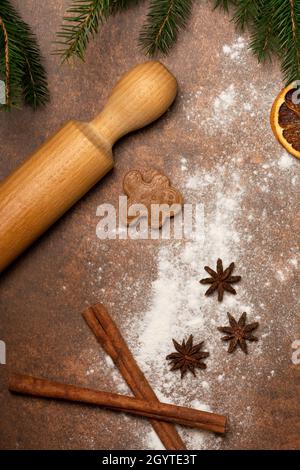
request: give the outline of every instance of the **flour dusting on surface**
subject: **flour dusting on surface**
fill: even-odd
[[[284,151],[281,155],[279,160],[278,161],[278,165],[281,169],[286,170],[290,169],[294,166],[296,162],[295,158],[286,152]]]
[[[271,357],[273,369],[266,358],[273,346],[273,335],[284,329],[295,330],[294,309],[286,311],[280,302],[280,292],[296,275],[298,251],[295,241],[290,241],[288,259],[280,255],[274,260],[274,247],[268,245],[268,230],[280,232],[289,222],[289,214],[284,213],[286,202],[294,200],[289,186],[299,184],[299,173],[296,160],[281,149],[273,138],[269,125],[269,109],[278,89],[270,82],[261,84],[260,88],[247,80],[247,72],[253,74],[253,62],[249,65],[249,53],[241,37],[231,45],[223,45],[222,52],[225,61],[220,82],[222,87],[216,97],[204,106],[205,88],[201,87],[194,92],[183,95],[182,110],[190,125],[190,130],[212,138],[212,146],[218,146],[218,136],[226,141],[230,139],[230,155],[223,150],[215,156],[210,171],[196,164],[197,157],[177,157],[185,165],[180,186],[186,201],[205,204],[204,241],[172,241],[160,247],[157,259],[157,277],[153,282],[148,306],[133,326],[140,343],[131,343],[138,360],[161,400],[188,406],[228,414],[231,419],[231,432],[239,437],[240,442],[246,441],[255,417],[255,403],[249,391],[252,387],[263,387],[264,380],[271,381],[281,363],[286,360],[284,346],[278,343]],[[210,352],[206,371],[199,371],[196,378],[188,376],[181,381],[177,373],[170,372],[165,356],[173,350],[172,337],[180,341],[192,333],[196,342],[205,340],[205,349]],[[221,342],[217,326],[227,325],[227,310],[237,318],[245,311],[249,322],[259,321],[258,342],[249,345],[250,354],[246,356],[239,349],[233,356],[227,353],[227,345]],[[235,273],[242,276],[242,282],[236,285],[237,297],[226,293],[223,303],[218,303],[215,297],[204,297],[205,287],[199,284],[199,279],[206,277],[203,267],[208,265],[214,268],[218,257],[223,259],[225,268],[233,260],[236,264]],[[185,429],[181,432],[190,449],[218,449],[224,446],[223,439],[208,433],[201,433]],[[235,84],[235,73],[246,74],[243,89]],[[257,135],[257,145],[248,144],[249,128]],[[264,204],[262,209],[252,203],[253,190]],[[296,291],[294,286],[291,290],[291,306],[296,304]],[[231,61],[240,63],[241,67],[238,71],[231,65]],[[276,327],[272,316],[269,309],[276,310]],[[153,442],[146,439],[145,445],[152,449]],[[239,138],[234,138],[238,128]],[[278,251],[282,249],[278,240]]]
[[[248,388],[261,377],[269,374],[269,366],[263,362],[258,368],[259,357],[269,348],[272,325],[264,324],[263,319],[266,306],[250,295],[258,279],[263,279],[263,266],[253,269],[250,264],[246,270],[243,253],[252,236],[252,229],[256,226],[257,214],[253,211],[252,223],[249,228],[244,228],[241,222],[248,194],[251,189],[251,181],[245,181],[244,168],[238,166],[238,157],[233,157],[229,160],[216,165],[207,178],[207,172],[197,170],[196,174],[190,173],[183,185],[186,199],[190,202],[196,203],[206,198],[206,214],[204,227],[205,235],[204,242],[184,240],[171,242],[159,249],[157,278],[152,285],[152,294],[149,307],[142,315],[141,320],[135,323],[133,330],[138,332],[139,345],[132,343],[138,361],[149,378],[162,401],[169,401],[171,396],[174,403],[187,406],[193,406],[200,395],[206,406],[220,413],[233,410],[236,418],[235,427],[245,430],[250,422],[246,420],[250,412],[245,413],[238,409],[229,394],[231,382],[235,381],[235,394],[242,393],[246,383]],[[205,349],[210,352],[206,371],[199,371],[196,378],[191,376],[181,381],[177,373],[170,372],[165,356],[173,350],[172,337],[180,341],[193,333],[196,342],[205,340]],[[250,354],[244,358],[242,351],[237,351],[235,356],[228,355],[216,327],[227,324],[227,310],[238,318],[245,311],[248,316],[248,321],[260,321],[261,325],[258,331],[259,342],[249,345]],[[202,268],[206,265],[215,267],[217,257],[222,257],[225,267],[232,261],[236,262],[236,274],[242,275],[242,282],[236,285],[237,296],[225,295],[223,303],[218,303],[215,297],[209,298],[204,297],[205,287],[199,284],[199,279],[206,276]],[[201,437],[193,431],[184,430],[184,437],[191,449],[202,448],[220,448],[223,440],[205,432]],[[285,279],[274,270],[273,280],[281,282]],[[292,321],[292,315],[287,315],[284,320],[285,325]],[[268,178],[271,183],[275,175],[273,171]],[[255,363],[256,374],[251,373]],[[224,369],[230,370],[230,374],[224,373]]]
[[[260,126],[274,99],[274,89],[276,91],[274,84],[269,77],[258,89],[253,79],[253,75],[261,70],[261,64],[258,64],[249,51],[243,38],[239,37],[232,44],[223,46],[220,56],[220,74],[215,86],[217,94],[210,103],[206,101],[205,85],[200,86],[196,91],[183,93],[182,98],[182,106],[187,120],[191,125],[190,131],[195,126],[199,126],[203,132],[209,136],[214,136],[222,134],[233,135],[242,129],[246,131],[252,123]],[[237,62],[240,67],[235,67]],[[237,81],[238,77],[242,79]]]
[[[296,329],[297,294],[295,281],[298,267],[298,247],[295,238],[294,215],[299,197],[299,162],[283,150],[274,138],[269,125],[269,112],[272,102],[278,91],[278,85],[269,78],[253,83],[253,76],[261,67],[249,53],[243,38],[237,37],[232,44],[223,45],[220,52],[220,78],[215,84],[216,94],[207,98],[204,83],[195,90],[183,90],[178,106],[178,119],[187,122],[194,150],[171,155],[182,174],[177,182],[186,202],[204,205],[204,220],[203,237],[196,240],[170,240],[154,246],[146,240],[140,250],[152,250],[157,271],[150,285],[148,278],[142,275],[135,281],[127,276],[115,286],[122,294],[118,300],[118,309],[127,308],[131,315],[127,322],[127,340],[139,364],[161,401],[217,412],[230,416],[230,432],[226,439],[207,432],[178,428],[189,449],[213,449],[234,448],[237,438],[240,445],[247,448],[255,431],[253,427],[261,412],[256,403],[256,398],[267,383],[271,383],[282,368],[289,361],[290,347],[289,338]],[[171,372],[165,356],[173,351],[172,338],[181,341],[192,333],[196,342],[204,341],[204,350],[211,354],[206,360],[207,370],[198,370],[196,378],[188,373],[181,381],[179,372]],[[245,356],[240,349],[229,355],[217,327],[227,325],[227,311],[237,318],[245,311],[249,322],[260,321],[256,334],[259,338],[259,342],[249,344],[249,354]],[[226,293],[223,302],[219,303],[215,296],[205,297],[206,286],[199,284],[200,279],[207,276],[204,270],[205,264],[215,268],[218,257],[223,258],[224,268],[234,261],[236,265],[234,273],[242,276],[242,281],[235,285],[237,296]],[[158,450],[163,447],[150,426],[143,435],[141,448]],[[289,288],[289,300],[282,306],[282,293]],[[122,378],[116,376],[113,383],[121,391]],[[283,232],[290,234],[284,239],[280,236]],[[101,296],[105,298],[106,292],[101,291]]]
[[[233,61],[236,62],[241,62],[245,60],[245,50],[247,49],[247,45],[245,40],[243,37],[239,36],[236,41],[235,41],[231,44],[224,44],[222,51],[225,57],[227,57]]]

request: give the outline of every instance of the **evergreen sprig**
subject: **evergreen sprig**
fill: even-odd
[[[21,18],[15,9],[13,8],[8,0],[0,0],[0,17],[2,24],[2,28],[0,24],[0,78],[5,82],[6,96],[6,101],[4,105],[0,105],[0,108],[6,109],[10,109],[15,106],[21,106],[23,102],[35,109],[39,106],[44,105],[49,99],[49,93],[47,84],[46,73],[43,65],[39,47],[36,38],[27,24]]]
[[[259,3],[261,3],[257,13],[253,21],[253,25],[250,42],[250,47],[259,60],[259,62],[263,62],[267,59],[271,59],[272,55],[276,54],[280,47],[278,43],[278,39],[274,32],[272,24],[273,20],[274,10],[274,5],[272,0],[266,0]]]
[[[213,8],[221,8],[229,13],[237,27],[242,30],[249,29],[251,37],[250,47],[260,62],[275,55],[281,59],[283,76],[287,83],[300,78],[300,0],[213,0]],[[59,51],[64,61],[74,55],[83,59],[88,43],[97,33],[102,23],[109,17],[133,4],[138,3],[139,0],[73,0],[65,19],[65,23],[58,34],[59,42],[62,47]],[[167,54],[176,41],[180,30],[186,26],[192,10],[193,0],[149,0],[149,9],[146,21],[140,33],[139,42],[146,54],[152,56],[158,53]]]
[[[259,0],[244,0],[242,1],[237,1],[234,3],[235,7],[235,13],[233,19],[238,28],[239,28],[243,31],[247,25],[252,24],[258,13]]]
[[[109,16],[129,7],[129,6],[138,2],[138,0],[74,0],[68,9],[63,19],[64,23],[61,29],[56,35],[59,39],[56,43],[63,47],[56,51],[62,58],[62,62],[73,56],[76,56],[84,61],[84,55],[90,40],[97,34],[101,25]]]
[[[276,0],[276,6],[273,13],[274,23],[277,28],[276,33],[277,31],[278,43],[280,47],[279,53],[281,57],[281,67],[285,81],[288,83],[294,80],[300,80],[300,7],[299,0],[287,0],[280,2]]]
[[[217,0],[214,7],[221,7],[232,13],[232,19],[241,30],[248,28],[251,34],[250,47],[257,57],[259,61],[264,61],[274,55],[279,57],[284,80],[287,84],[295,80],[300,80],[300,0]]]
[[[215,0],[214,3],[214,9],[218,8],[219,7],[228,12],[229,10],[230,5],[237,3],[233,0]]]
[[[167,54],[176,41],[180,29],[185,28],[192,9],[193,0],[151,0],[146,23],[142,29],[140,34],[139,41],[143,49],[148,55],[152,56],[158,53]]]

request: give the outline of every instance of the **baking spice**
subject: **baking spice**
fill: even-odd
[[[181,345],[173,338],[173,343],[175,348],[177,352],[171,353],[165,358],[170,361],[172,365],[171,369],[172,371],[180,369],[181,373],[181,380],[189,369],[195,377],[195,368],[206,369],[206,364],[201,361],[209,356],[208,352],[201,351],[204,341],[201,342],[193,346],[193,335],[190,335],[187,341],[183,340]]]
[[[20,374],[11,374],[9,380],[9,389],[11,392],[46,398],[51,398],[94,405],[145,417],[151,417],[166,422],[170,422],[198,429],[202,429],[223,434],[225,431],[226,421],[226,417],[209,412],[174,405],[151,400],[144,400],[131,397],[108,392],[90,389],[53,381],[46,379]]]
[[[218,294],[218,301],[222,301],[225,291],[229,292],[235,295],[236,291],[231,285],[232,283],[236,283],[241,280],[241,276],[231,276],[235,266],[233,262],[223,271],[223,264],[221,259],[217,259],[217,271],[212,270],[210,267],[206,266],[204,268],[210,275],[211,277],[200,280],[200,284],[211,284],[210,288],[204,294],[208,296],[212,294],[217,290]]]
[[[221,338],[224,341],[229,341],[229,345],[228,352],[231,353],[239,346],[246,355],[248,352],[247,345],[246,341],[258,341],[258,338],[251,333],[258,328],[259,324],[258,322],[254,322],[247,325],[246,322],[246,313],[245,311],[237,322],[229,312],[227,313],[230,325],[230,326],[219,327],[218,330],[227,335]]]
[[[132,391],[137,398],[145,399],[151,401],[158,401],[157,397],[131,353],[119,330],[106,309],[103,304],[97,304],[84,311],[83,315],[84,319],[105,351],[111,358]],[[172,424],[151,419],[151,423],[156,433],[167,450],[180,450],[187,449],[176,429]]]

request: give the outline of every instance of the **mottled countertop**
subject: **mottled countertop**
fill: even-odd
[[[84,323],[81,313],[86,306],[98,301],[104,302],[116,320],[145,373],[161,400],[212,410],[230,415],[230,426],[226,437],[221,438],[198,431],[180,430],[190,449],[294,449],[300,447],[299,368],[292,359],[294,341],[300,339],[298,298],[299,188],[299,161],[285,153],[273,137],[268,120],[270,107],[282,84],[278,63],[259,66],[247,48],[247,37],[239,35],[222,11],[212,12],[210,2],[194,6],[193,15],[188,27],[169,56],[163,60],[178,79],[180,93],[170,111],[154,125],[123,138],[114,148],[115,168],[1,276],[0,292],[0,338],[7,346],[7,365],[0,365],[0,446],[4,449],[158,449],[160,445],[148,423],[141,419],[79,405],[11,396],[6,389],[9,370],[15,370],[81,385],[126,393],[126,387]],[[0,114],[0,177],[4,178],[69,118],[88,121],[100,111],[115,81],[125,70],[145,59],[137,48],[137,36],[146,12],[146,3],[110,19],[88,49],[85,62],[60,65],[58,57],[51,54],[54,38],[69,1],[36,2],[29,0],[14,0],[15,4],[37,34],[46,60],[51,93],[51,104],[36,113],[26,109]],[[99,240],[96,236],[96,207],[103,202],[117,204],[125,171],[147,165],[165,172],[184,195],[185,202],[202,206],[202,237],[198,240]],[[172,350],[171,338],[181,339],[192,333],[196,340],[205,340],[205,349],[210,352],[206,371],[199,371],[196,378],[188,374],[181,382],[178,375],[169,371],[164,355]],[[213,266],[219,256],[227,264],[235,260],[237,273],[243,277],[236,297],[227,295],[223,303],[204,296],[204,287],[197,282],[204,276],[203,265]],[[229,356],[216,328],[226,324],[226,311],[238,316],[246,310],[249,321],[259,321],[258,342],[250,345],[247,357],[240,350]]]

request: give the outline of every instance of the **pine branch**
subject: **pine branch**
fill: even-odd
[[[278,39],[281,49],[282,66],[281,66],[284,78],[287,83],[300,79],[300,6],[298,1],[292,0],[284,0],[279,3],[277,0],[277,8],[274,14],[274,22],[277,28]]]
[[[140,0],[110,0],[111,5],[110,10],[110,14],[115,14],[123,10],[125,10],[133,5],[138,4]]]
[[[274,23],[274,4],[273,0],[260,0],[258,7],[258,11],[256,16],[253,22],[253,26],[251,36],[250,47],[253,52],[257,57],[260,63],[267,59],[271,60],[272,54],[278,54],[280,47],[278,43],[278,38],[274,34],[273,21]]]
[[[99,25],[107,13],[107,6],[108,0],[75,0],[71,6],[67,11],[67,15],[63,19],[66,24],[63,25],[61,31],[56,34],[62,40],[56,42],[66,47],[57,51],[62,57],[62,61],[69,59],[70,57],[74,55],[84,61],[84,54],[91,37],[92,38],[98,33]]]
[[[29,105],[35,109],[40,106],[46,104],[49,100],[49,94],[48,87],[46,79],[46,74],[41,62],[41,58],[35,47],[34,43],[29,41],[26,51],[25,60],[24,73],[22,78],[23,92],[25,103]]]
[[[142,47],[148,55],[152,56],[160,52],[163,54],[167,54],[176,41],[180,29],[185,28],[192,9],[193,0],[151,0],[149,11],[147,17],[147,21],[140,34],[139,40]]]
[[[24,57],[24,72],[22,78],[23,95],[26,104],[29,105],[35,109],[39,106],[44,105],[49,101],[49,94],[46,75],[46,72],[43,66],[39,48],[35,37],[31,32],[27,24],[20,20],[19,21],[19,26],[20,30],[18,43]]]
[[[235,3],[235,13],[233,17],[233,20],[237,26],[239,28],[243,31],[247,25],[251,25],[258,13],[258,0],[241,0],[236,2]]]
[[[251,33],[250,48],[261,62],[275,54],[281,58],[284,78],[288,81],[300,78],[300,0],[213,0],[214,8],[221,8],[232,13],[232,18],[238,28],[244,30],[247,26]],[[72,4],[65,19],[65,23],[57,36],[62,40],[58,42],[64,46],[59,52],[64,60],[74,55],[83,59],[88,44],[98,31],[101,25],[108,17],[138,2],[140,0],[73,0]],[[142,47],[148,55],[154,55],[159,52],[167,54],[176,41],[180,29],[184,28],[191,13],[193,0],[149,0],[150,4],[146,22],[140,33],[139,41]]]
[[[215,0],[213,9],[221,8],[227,12],[229,12],[230,5],[236,5],[236,1],[232,0]]]
[[[90,41],[98,32],[103,22],[107,19],[109,15],[113,15],[120,11],[129,7],[130,5],[138,3],[139,0],[74,0],[68,9],[64,18],[65,23],[57,34],[59,41],[55,41],[64,47],[55,52],[62,56],[62,61],[68,60],[71,56],[76,56],[84,61],[85,52]]]
[[[46,103],[49,98],[45,69],[43,67],[39,48],[35,37],[26,23],[21,18],[14,8],[10,4],[8,0],[1,0],[0,5],[0,15],[3,21],[7,33],[8,41],[9,73],[9,84],[8,91],[9,95],[3,108],[9,109],[14,106],[21,106],[23,98],[25,103],[35,108]],[[0,62],[0,76],[5,75],[7,67],[5,59],[1,53]],[[0,31],[0,51],[5,50],[5,35]]]
[[[237,0],[230,2],[223,0],[217,0],[214,6],[226,8],[230,3],[233,8],[233,19],[238,27],[245,29],[246,25],[249,28],[251,35],[250,47],[261,62],[275,54],[280,57],[283,76],[286,83],[300,79],[300,0]]]
[[[7,75],[7,65],[5,55],[0,54],[0,79],[5,80],[6,94],[6,100],[4,105],[0,105],[0,109],[4,109],[8,110],[14,107],[21,107],[23,91],[22,86],[22,80],[24,72],[24,57],[19,48],[15,43],[9,39],[8,41],[9,74],[9,82],[8,87],[5,78]],[[4,35],[0,33],[0,51],[5,50],[5,42]],[[5,24],[7,32],[9,38],[11,37],[9,27]]]

